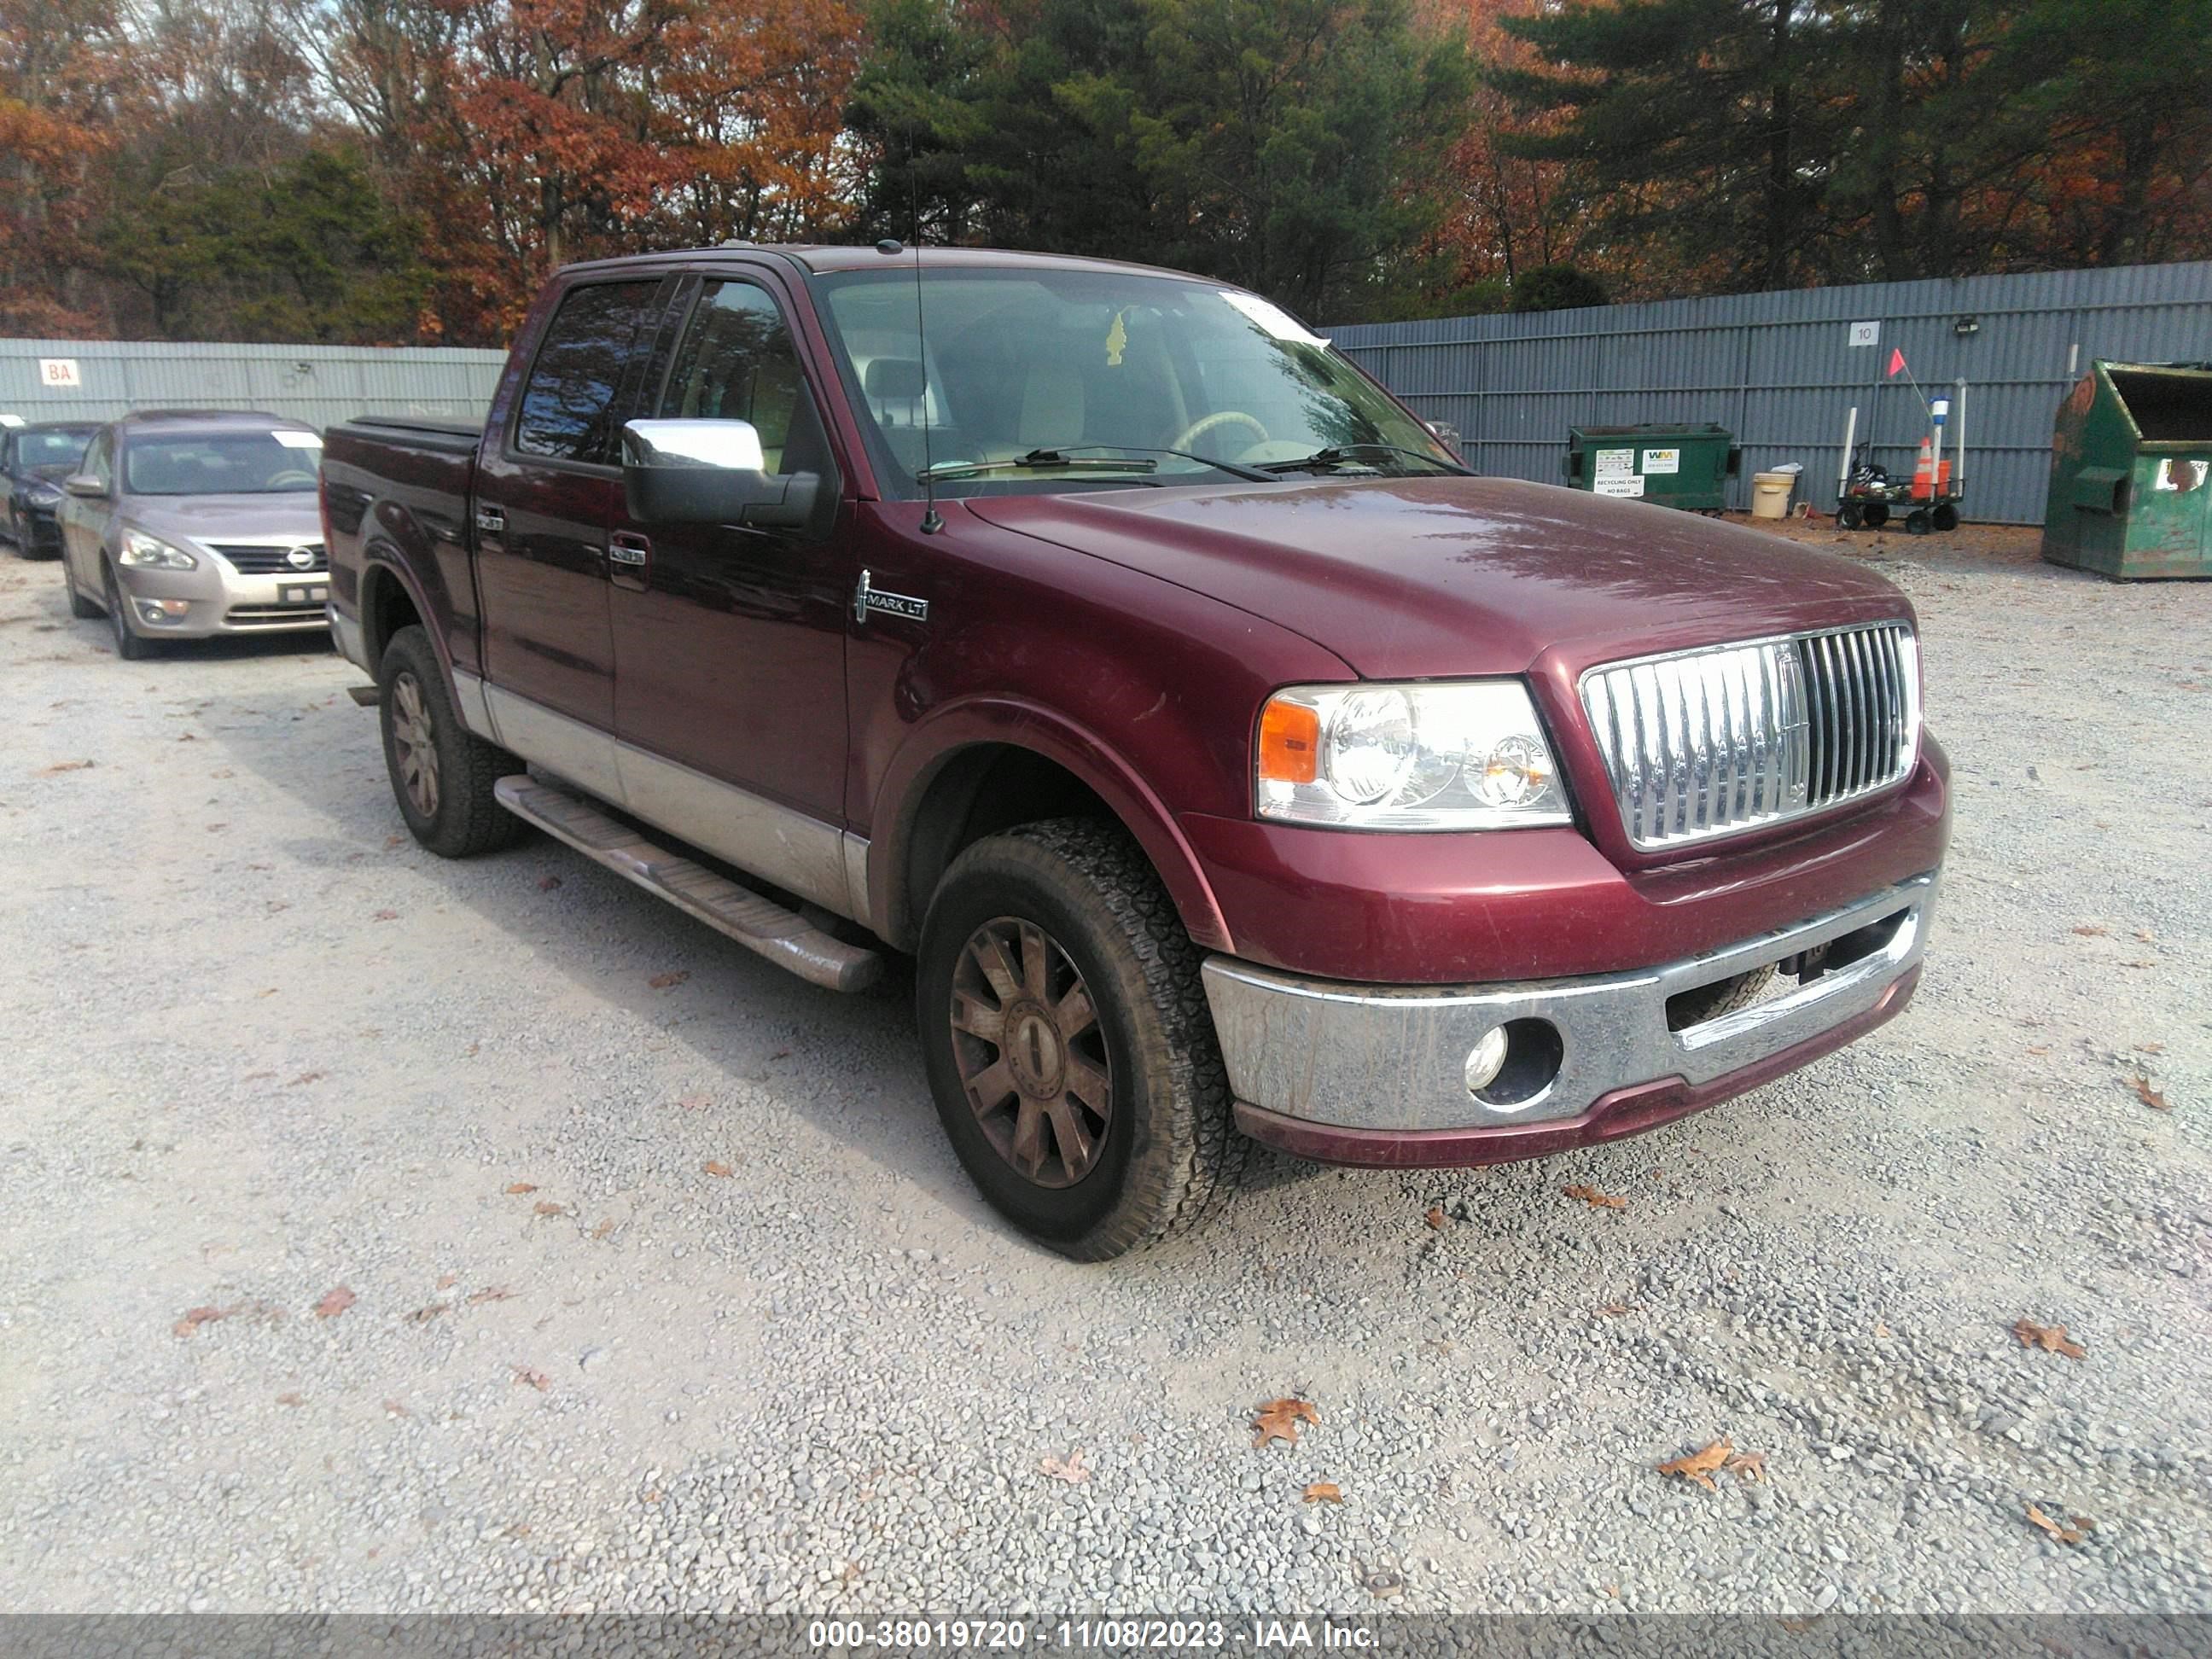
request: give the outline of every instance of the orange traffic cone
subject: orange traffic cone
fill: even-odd
[[[1911,487],[1911,496],[1916,500],[1929,500],[1934,493],[1935,471],[1931,442],[1929,437],[1923,435],[1919,449]]]

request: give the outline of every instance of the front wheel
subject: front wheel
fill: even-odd
[[[69,569],[64,557],[63,574],[70,615],[77,620],[90,620],[99,617],[102,613],[100,605],[81,594]]]
[[[427,632],[418,624],[398,629],[385,649],[379,670],[380,723],[390,779],[399,809],[416,842],[440,856],[461,859],[513,844],[527,827],[498,804],[493,791],[499,777],[523,770],[520,760],[466,729],[451,704],[441,669]]]
[[[975,843],[957,859],[938,889],[923,926],[916,969],[918,1019],[927,1073],[942,1123],[964,1169],[993,1206],[1042,1245],[1079,1261],[1108,1260],[1195,1222],[1217,1192],[1233,1186],[1248,1144],[1231,1124],[1227,1085],[1200,980],[1200,957],[1145,855],[1119,827],[1085,819],[1031,824]]]
[[[154,645],[136,633],[129,619],[128,611],[112,565],[103,564],[104,596],[115,650],[119,659],[128,661],[143,660],[154,653]]]

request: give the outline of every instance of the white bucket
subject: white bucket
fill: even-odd
[[[1778,520],[1785,518],[1796,477],[1795,473],[1760,472],[1753,476],[1752,515],[1755,518]]]

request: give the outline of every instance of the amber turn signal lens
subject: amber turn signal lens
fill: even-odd
[[[1320,725],[1318,713],[1310,708],[1278,701],[1270,702],[1263,712],[1260,730],[1258,775],[1262,781],[1295,784],[1314,783],[1318,775]]]

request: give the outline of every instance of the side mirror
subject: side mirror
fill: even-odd
[[[64,483],[63,488],[67,494],[82,498],[96,500],[106,499],[109,494],[106,485],[94,475],[79,473],[68,477]]]
[[[801,527],[811,522],[821,483],[818,474],[768,474],[757,430],[750,423],[738,420],[659,419],[631,421],[622,428],[623,469],[629,514],[646,524],[740,524],[769,527]]]

